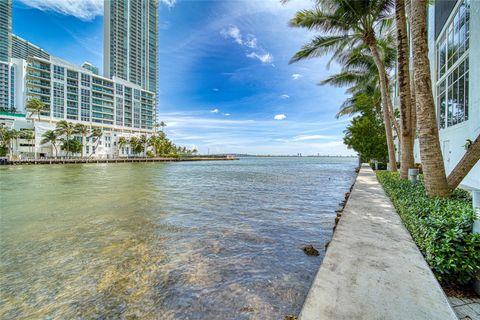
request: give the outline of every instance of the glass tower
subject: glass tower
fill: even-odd
[[[11,55],[11,43],[12,21],[12,0],[0,0],[0,62],[8,62]]]
[[[141,86],[145,90],[157,93],[157,38],[158,16],[158,0],[105,0],[104,13],[104,70],[105,76],[110,77],[114,76],[134,83]]]

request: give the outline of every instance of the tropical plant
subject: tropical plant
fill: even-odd
[[[475,213],[472,207],[469,193],[464,190],[454,190],[450,199],[431,198],[425,195],[424,180],[421,176],[419,183],[414,185],[407,181],[399,179],[397,173],[377,172],[377,177],[396,208],[406,227],[427,261],[438,280],[444,283],[465,285],[475,279],[476,273],[480,271],[480,234],[471,232],[475,217]]]
[[[400,134],[398,137],[400,141],[401,152],[400,169],[400,177],[404,179],[408,179],[408,168],[414,168],[415,163],[414,158],[414,142],[416,130],[416,114],[415,105],[412,105],[412,98],[409,68],[409,50],[407,30],[405,0],[395,0],[395,16],[397,36],[396,35],[397,49],[397,69],[399,90],[400,106]]]
[[[146,151],[148,140],[146,135],[141,135],[138,140],[138,143],[142,149],[143,155],[145,158],[146,156]]]
[[[162,132],[164,132],[164,128],[167,126],[165,122],[163,121],[162,120],[159,124],[162,129]]]
[[[364,112],[363,114],[352,119],[351,124],[345,129],[344,143],[350,148],[354,149],[359,155],[362,162],[367,162],[371,160],[377,160],[383,162],[388,158],[388,151],[386,143],[385,134],[382,119],[373,112]]]
[[[75,139],[70,140],[62,139],[64,140],[62,145],[61,148],[62,150],[66,150],[67,152],[71,152],[72,154],[76,154],[80,153],[83,149],[83,145],[82,144],[79,140]]]
[[[9,129],[5,127],[1,126],[0,129],[0,140],[3,151],[8,152],[9,156],[12,157],[13,153],[13,142],[17,140],[19,134],[17,130],[13,129]]]
[[[119,154],[120,150],[121,149],[127,145],[128,144],[128,140],[124,137],[119,137],[118,142],[117,140],[118,152]]]
[[[33,144],[35,148],[35,135],[34,130],[29,129],[27,130],[23,130],[19,132],[19,136],[20,138],[28,141],[30,146],[29,148],[31,153],[33,153],[32,148],[32,144]]]
[[[428,195],[444,197],[448,196],[460,183],[480,159],[480,133],[447,178],[440,146],[433,94],[431,85],[430,62],[428,56],[428,48],[426,7],[429,1],[427,0],[416,0],[410,2],[410,7],[411,13],[410,17],[413,52],[413,65],[415,84],[415,92],[418,132],[420,148],[420,153],[425,179],[425,189]]]
[[[57,122],[55,131],[56,130],[59,134],[60,135],[65,135],[65,139],[63,139],[64,144],[65,146],[66,147],[61,149],[66,151],[66,157],[68,157],[70,152],[69,148],[70,144],[69,142],[72,136],[76,133],[76,129],[74,124],[70,122],[64,121],[66,120],[62,120],[58,122]]]
[[[55,159],[56,159],[58,154],[57,143],[58,138],[59,140],[59,136],[58,131],[54,130],[47,130],[42,134],[42,138],[43,138],[40,143],[43,145],[44,144],[50,143],[54,148],[55,150]]]
[[[143,150],[143,147],[139,141],[139,138],[135,137],[131,137],[129,143],[131,148],[132,154],[133,152],[136,156],[139,152],[140,154]]]
[[[92,129],[90,133],[90,137],[95,144],[94,148],[95,148],[96,151],[98,148],[98,146],[103,135],[103,132],[101,128],[96,127]],[[93,151],[91,155],[90,153],[90,157],[93,153]]]
[[[389,154],[390,170],[396,171],[395,151],[392,132],[391,115],[393,109],[390,96],[387,72],[382,57],[382,53],[378,44],[378,34],[386,33],[392,21],[388,18],[392,9],[392,0],[369,0],[359,1],[330,0],[326,1],[317,1],[315,9],[299,11],[290,22],[291,26],[306,28],[310,30],[316,30],[328,34],[315,37],[311,42],[304,45],[302,49],[295,54],[290,62],[294,62],[327,54],[333,52],[333,60],[345,53],[362,45],[368,47],[378,71],[385,129]]]
[[[88,127],[82,124],[79,123],[75,125],[75,132],[81,135],[82,139],[81,144],[82,144],[81,157],[82,159],[84,155],[83,145],[85,144],[85,137],[88,135],[89,131]]]
[[[26,104],[26,110],[31,112],[29,116],[30,119],[36,112],[39,122],[40,120],[40,113],[44,110],[45,106],[45,104],[41,101],[37,99],[29,99]]]

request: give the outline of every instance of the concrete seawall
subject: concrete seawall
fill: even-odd
[[[353,189],[337,227],[322,264],[315,278],[298,319],[303,320],[360,319],[413,319],[444,320],[457,318],[444,293],[391,203],[378,182],[373,171],[367,166],[362,166]]]
[[[200,157],[195,157],[175,158],[171,157],[153,158],[129,158],[107,159],[90,159],[86,158],[70,159],[47,159],[15,160],[0,162],[1,165],[32,165],[59,164],[63,164],[102,163],[117,163],[160,162],[173,162],[196,161],[214,161],[237,160],[239,159],[234,157],[228,156],[214,156],[210,157],[206,156],[198,156]]]

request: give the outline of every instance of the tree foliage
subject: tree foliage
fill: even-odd
[[[371,112],[367,112],[353,118],[350,125],[345,129],[344,143],[350,148],[354,149],[360,156],[362,161],[365,162],[372,160],[376,160],[384,162],[388,157],[388,152],[384,128],[382,120],[380,117]]]

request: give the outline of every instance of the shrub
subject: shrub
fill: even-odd
[[[148,150],[146,154],[147,157],[149,158],[153,158],[155,155],[152,151]]]
[[[386,170],[387,168],[387,163],[383,162],[378,162],[378,170]],[[369,164],[372,169],[375,170],[375,162],[371,160]]]
[[[398,173],[384,172],[377,172],[377,176],[394,205],[407,228],[439,281],[444,283],[464,285],[472,281],[480,267],[480,234],[472,234],[472,228],[475,215],[472,207],[470,195],[467,191],[459,189],[455,190],[450,198],[431,198],[426,195],[422,177],[417,185],[412,185],[409,181],[400,179]]]

